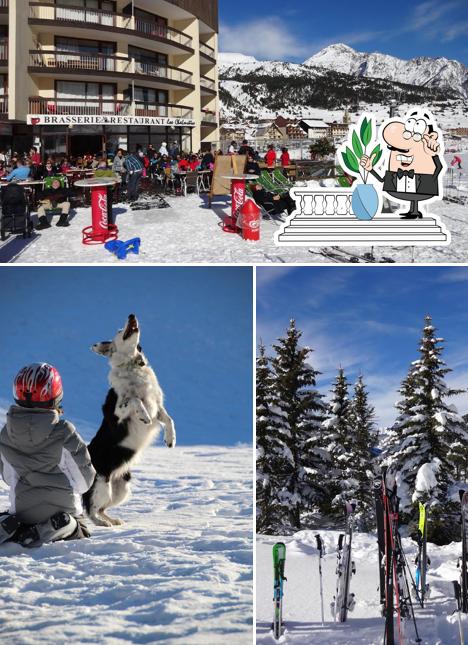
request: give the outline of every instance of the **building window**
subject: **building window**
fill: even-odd
[[[113,84],[84,82],[60,81],[56,81],[56,108],[58,113],[83,114],[114,114],[119,112],[121,108],[121,104],[117,103],[115,99],[115,93],[116,89]]]
[[[116,48],[116,43],[91,40],[57,37],[56,36],[55,43],[56,49],[65,52],[88,54],[99,54],[111,56],[115,54]]]
[[[137,63],[144,67],[168,67],[168,56],[157,52],[154,52],[129,45],[128,52],[129,58],[134,58]]]
[[[168,29],[168,21],[164,18],[146,11],[134,7],[133,12],[135,19],[135,26],[137,30],[148,35],[166,38]],[[123,15],[132,15],[132,5],[130,4],[123,9]]]

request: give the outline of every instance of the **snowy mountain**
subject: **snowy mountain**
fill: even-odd
[[[357,52],[352,48],[344,44],[335,44],[327,47],[305,61],[304,65],[309,67],[326,69],[358,77],[377,78],[426,87],[455,90],[468,99],[468,68],[458,61],[441,58],[419,57],[409,60],[404,60],[388,55],[376,52],[372,53]]]
[[[447,110],[446,125],[452,127],[468,122],[468,69],[458,62],[445,59],[418,58],[411,61],[404,61],[382,54],[361,54],[346,45],[332,45],[301,64],[278,61],[260,61],[252,57],[236,53],[220,54],[220,93],[222,116],[225,120],[249,120],[274,118],[278,114],[288,117],[323,118],[333,120],[341,118],[345,108],[356,113],[367,110],[378,111],[383,105],[387,114],[389,102],[396,99],[400,105],[426,105],[436,114]],[[314,110],[327,110],[324,115],[317,114]]]

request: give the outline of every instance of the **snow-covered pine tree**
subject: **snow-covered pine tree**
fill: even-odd
[[[448,399],[461,392],[448,387],[445,380],[446,375],[452,371],[441,358],[444,339],[436,336],[431,317],[427,315],[419,350],[420,358],[412,364],[411,378],[414,391],[406,405],[409,416],[394,435],[392,444],[388,445],[384,464],[396,470],[399,487],[400,505],[404,521],[415,520],[417,514],[415,504],[419,501],[418,494],[414,495],[416,475],[422,465],[433,463],[436,458],[440,463],[436,476],[437,484],[431,490],[431,498],[429,505],[428,539],[439,544],[448,542],[458,535],[458,522],[459,508],[449,497],[449,490],[454,478],[455,465],[468,441],[468,436],[461,417],[457,413],[456,408],[448,403]]]
[[[352,498],[356,499],[357,503],[356,515],[357,519],[357,525],[360,530],[366,531],[373,527],[375,522],[375,514],[374,510],[375,504],[372,486],[372,482],[374,474],[373,465],[376,461],[375,450],[377,439],[377,434],[375,424],[375,410],[369,402],[368,393],[361,374],[354,386],[354,396],[351,402],[350,416],[352,427],[352,433],[350,439],[350,450],[352,457],[351,470],[347,479],[351,486],[347,492]],[[352,481],[357,481],[353,488]]]
[[[281,528],[284,522],[284,509],[278,499],[278,491],[283,489],[283,480],[293,468],[292,454],[285,442],[289,432],[283,415],[279,407],[269,359],[266,355],[265,346],[260,343],[256,374],[256,434],[257,457],[256,468],[256,484],[257,532],[270,534],[281,533]]]
[[[272,369],[274,376],[274,386],[279,400],[278,405],[284,414],[289,432],[286,441],[293,457],[293,469],[284,476],[282,490],[278,492],[278,497],[286,513],[291,530],[301,529],[305,515],[316,510],[323,494],[322,484],[327,467],[327,453],[321,447],[321,436],[322,424],[325,414],[325,406],[321,396],[315,388],[318,373],[307,361],[313,349],[306,347],[302,347],[298,344],[303,333],[296,328],[295,321],[291,320],[285,337],[280,338],[273,346],[276,354],[272,361]]]
[[[322,513],[333,517],[337,519],[342,517],[345,501],[350,501],[353,497],[352,493],[358,485],[358,480],[354,478],[353,469],[353,456],[351,452],[353,430],[351,412],[352,406],[349,397],[349,383],[341,367],[331,389],[331,397],[328,407],[328,417],[323,423],[323,444],[329,453],[331,461],[331,465],[326,474],[326,488],[327,494],[321,506]]]

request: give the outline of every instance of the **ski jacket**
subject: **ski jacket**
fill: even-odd
[[[271,149],[266,153],[265,158],[265,163],[266,161],[268,167],[274,167],[276,163],[276,152]]]
[[[70,422],[60,419],[59,413],[55,410],[35,408],[24,408],[13,404],[8,411],[5,425],[0,433],[0,474],[10,488],[10,512],[16,514],[19,520],[27,524],[43,522],[60,510],[75,516],[82,514],[81,495],[89,489],[93,482],[96,473],[86,446]]]

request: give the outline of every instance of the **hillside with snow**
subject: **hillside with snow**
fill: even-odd
[[[325,48],[305,61],[304,66],[318,67],[358,77],[378,78],[425,87],[455,90],[468,99],[468,68],[458,61],[441,58],[419,57],[409,60],[404,60],[377,52],[371,53],[358,52],[345,44],[336,44]]]
[[[134,470],[133,494],[129,501],[113,511],[114,516],[122,518],[126,524],[114,528],[92,527],[91,539],[55,543],[29,550],[12,543],[0,545],[0,641],[12,645],[54,645],[65,642],[121,645],[162,642],[166,644],[202,645],[226,642],[233,645],[244,645],[252,641],[252,505],[251,446],[230,448],[207,446],[168,449],[157,447],[148,448],[142,461]],[[3,482],[0,486],[0,510],[8,506],[7,491]]]
[[[382,645],[384,633],[384,620],[380,613],[377,539],[375,534],[357,533],[353,539],[353,559],[356,565],[356,573],[351,579],[350,591],[355,594],[356,605],[345,623],[334,623],[330,607],[336,588],[336,549],[339,531],[318,530],[324,540],[326,552],[323,560],[324,626],[321,622],[319,574],[319,557],[314,536],[317,531],[305,530],[288,537],[257,536],[256,596],[257,606],[257,645],[272,645],[277,642],[294,645]],[[457,560],[461,552],[461,542],[454,542],[441,548],[428,544],[428,555],[432,561],[427,575],[431,592],[424,609],[415,606],[417,626],[424,645],[459,645],[460,639],[452,581],[459,578]],[[274,640],[271,629],[273,614],[273,583],[272,548],[276,541],[285,541],[287,548],[284,590],[283,613],[285,632],[279,641]],[[412,563],[417,552],[417,544],[408,538],[403,538],[403,544],[408,560]],[[409,644],[415,642],[414,626],[409,620],[406,629]],[[466,638],[468,634],[468,615],[463,615],[462,622]]]
[[[220,87],[221,113],[224,120],[239,121],[253,121],[260,119],[273,119],[279,114],[288,118],[323,118],[330,120],[340,119],[345,109],[355,114],[382,108],[388,114],[388,106],[393,99],[401,106],[424,105],[438,115],[444,127],[468,126],[468,69],[459,62],[445,59],[419,58],[407,61],[379,53],[368,54],[360,53],[345,45],[338,44],[327,47],[301,64],[278,61],[260,61],[252,57],[234,53],[220,54]]]

